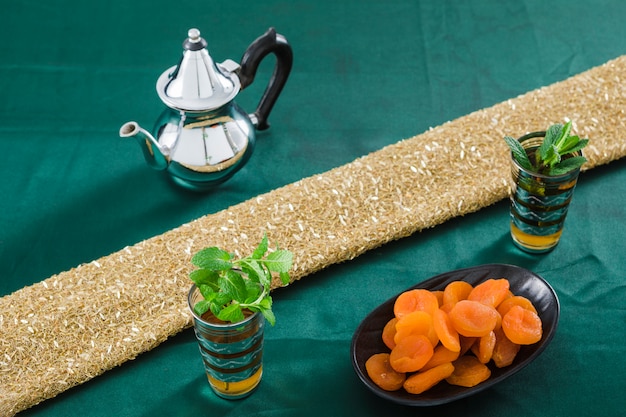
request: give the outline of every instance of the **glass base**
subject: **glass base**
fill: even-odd
[[[261,367],[254,374],[245,380],[234,382],[228,382],[220,381],[207,374],[208,380],[213,391],[219,396],[223,398],[232,400],[245,398],[251,394],[259,384],[261,380],[263,368]]]
[[[559,241],[562,233],[562,229],[553,234],[542,236],[529,234],[522,231],[513,224],[511,224],[511,234],[513,241],[517,247],[525,251],[525,252],[537,254],[549,252],[555,248]]]

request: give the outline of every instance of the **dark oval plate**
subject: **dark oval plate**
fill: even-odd
[[[542,339],[537,344],[522,346],[513,363],[509,367],[497,368],[490,361],[491,376],[488,380],[472,388],[468,388],[450,385],[444,381],[422,394],[410,394],[402,389],[391,392],[383,390],[373,383],[367,374],[365,367],[366,361],[372,354],[389,351],[381,339],[383,326],[393,317],[393,306],[397,295],[388,300],[375,309],[363,320],[354,333],[351,345],[351,354],[353,366],[360,380],[373,392],[379,396],[396,403],[412,406],[429,406],[447,403],[478,393],[498,383],[519,371],[535,359],[547,346],[554,336],[558,323],[560,312],[560,305],[555,291],[542,277],[524,268],[502,264],[488,264],[449,272],[438,275],[407,289],[422,288],[430,290],[443,290],[449,282],[463,280],[475,285],[489,278],[508,278],[512,292],[517,295],[521,295],[532,301],[542,321],[543,329]]]

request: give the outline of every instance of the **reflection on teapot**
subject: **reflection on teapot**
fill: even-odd
[[[133,121],[125,123],[120,129],[120,137],[134,137],[141,146],[147,163],[154,169],[167,171],[174,182],[188,189],[201,191],[208,190],[232,177],[249,159],[255,146],[255,131],[269,128],[267,118],[285,84],[292,67],[293,56],[291,47],[285,38],[271,29],[255,40],[244,53],[240,65],[230,59],[218,64],[213,61],[206,49],[207,44],[197,29],[189,30],[188,37],[183,44],[184,52],[179,64],[167,70],[159,77],[156,88],[160,98],[167,107],[157,121],[152,134]],[[238,92],[252,83],[259,64],[270,52],[276,56],[276,64],[268,85],[254,113],[248,115],[233,101]]]

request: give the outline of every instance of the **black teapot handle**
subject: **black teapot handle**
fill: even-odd
[[[267,118],[284,86],[286,82],[292,67],[293,57],[292,49],[284,36],[277,33],[274,28],[270,29],[254,41],[245,52],[240,63],[240,68],[238,72],[242,90],[252,83],[260,63],[269,53],[273,53],[276,57],[276,63],[274,71],[259,103],[256,110],[252,116],[253,122],[258,130],[264,130],[270,127]]]

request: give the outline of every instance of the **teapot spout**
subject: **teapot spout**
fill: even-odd
[[[165,170],[168,166],[169,162],[167,158],[167,154],[154,137],[149,132],[142,128],[135,121],[130,121],[121,126],[119,133],[120,137],[125,138],[130,137],[134,137],[137,141],[142,149],[146,161],[151,168],[158,170]]]

